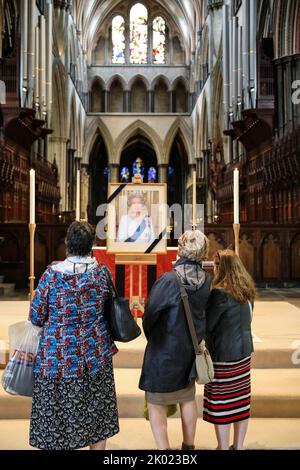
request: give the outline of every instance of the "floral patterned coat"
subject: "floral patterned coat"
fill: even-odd
[[[105,274],[106,267],[99,264],[96,268],[84,273],[69,274],[56,271],[49,266],[41,278],[34,295],[30,309],[30,320],[34,325],[43,327],[36,359],[35,373],[52,378],[70,378],[82,376],[86,366],[90,374],[94,374],[110,360],[111,356],[118,351],[109,334],[104,316],[104,304],[110,295],[110,291]]]

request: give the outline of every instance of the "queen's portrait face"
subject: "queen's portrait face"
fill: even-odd
[[[131,214],[136,217],[140,216],[141,213],[144,207],[144,205],[142,199],[139,197],[134,197],[131,202],[131,204],[129,207]]]

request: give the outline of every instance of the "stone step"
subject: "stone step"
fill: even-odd
[[[288,348],[280,344],[276,347],[270,345],[265,347],[261,345],[255,345],[255,352],[253,353],[252,366],[255,369],[296,369],[300,367],[294,359],[295,351],[292,347]],[[146,341],[144,338],[140,338],[132,343],[124,344],[117,344],[119,351],[114,357],[114,364],[115,368],[125,368],[140,369],[142,366],[144,353],[146,346]],[[9,358],[9,349],[8,340],[5,336],[0,336],[0,369],[5,368]]]
[[[296,369],[300,366],[293,359],[294,350],[290,348],[276,349],[258,349],[253,353],[252,360],[252,367],[255,369]],[[123,349],[123,346],[118,354],[114,356],[114,366],[118,368],[141,368],[143,363],[144,349]]]
[[[249,423],[249,427],[245,442],[245,449],[270,450],[300,450],[300,419],[258,419],[252,418]],[[107,450],[138,450],[142,449],[155,450],[155,443],[152,434],[149,422],[143,419],[128,419],[120,418],[120,433],[108,440]],[[28,441],[30,420],[15,420],[17,419],[6,420],[2,419],[0,422],[0,450],[34,450],[29,445]],[[199,419],[198,421],[195,444],[197,449],[210,450],[215,449],[217,445],[215,436],[213,426]],[[172,449],[180,449],[182,440],[181,433],[181,424],[180,419],[175,419],[168,420],[168,428],[170,443]]]
[[[259,369],[252,370],[252,416],[256,418],[300,418],[300,370],[284,369],[275,369],[271,370]],[[119,415],[123,418],[141,418],[144,401],[144,392],[138,389],[138,385],[140,374],[139,369],[115,369],[115,377],[118,400]],[[12,396],[6,393],[1,386],[0,391],[0,419],[27,419],[30,417],[31,399],[26,397]],[[202,412],[202,406],[203,386],[197,386],[197,399],[200,416]],[[1,379],[3,371],[0,374]]]

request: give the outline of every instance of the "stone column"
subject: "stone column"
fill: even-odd
[[[167,173],[168,168],[168,164],[162,164],[158,165],[158,182],[161,183],[167,183],[168,181],[168,171]]]
[[[172,113],[173,111],[173,91],[171,90],[167,93],[169,93],[169,112]]]
[[[51,121],[52,101],[53,90],[52,77],[52,72],[53,54],[52,50],[53,44],[53,4],[49,3],[47,7],[47,61],[46,70],[47,68],[46,75],[46,86],[47,86],[46,90],[47,100],[46,98],[47,118],[48,124],[49,126]]]
[[[59,180],[61,196],[61,211],[64,212],[67,210],[67,145],[68,139],[64,137],[50,137],[49,144],[49,159],[52,163],[55,158],[58,168]]]
[[[112,163],[114,164],[110,164],[110,181],[111,183],[115,183],[119,182],[120,178],[119,173],[119,164],[118,164]]]
[[[243,84],[244,92],[244,104],[245,108],[249,108],[249,98],[250,76],[250,63],[249,59],[250,49],[250,43],[249,20],[249,0],[244,0],[243,5],[243,46],[243,74],[244,80]]]
[[[250,74],[251,88],[254,90],[250,90],[252,97],[254,107],[256,106],[257,90],[257,74],[256,53],[257,47],[256,43],[257,39],[257,0],[251,0],[250,3]]]
[[[34,107],[33,104],[34,76],[35,78],[35,26],[36,26],[35,22],[35,18],[34,11],[35,13],[36,4],[35,0],[29,0],[28,19],[28,45],[27,66],[28,92],[28,96],[27,107]]]
[[[28,62],[27,64],[28,56],[28,9],[29,5],[28,4],[28,0],[23,0],[21,3],[21,19],[20,17],[21,25],[21,47],[22,51],[20,64],[21,68],[21,91],[24,86],[27,90],[28,84]],[[22,105],[24,106],[28,105],[25,102],[28,90],[26,92],[22,91]],[[0,23],[0,36],[2,39],[2,29]],[[3,13],[0,6],[0,14],[2,17]],[[1,51],[0,56],[1,58]],[[1,44],[0,47],[1,50]]]
[[[109,92],[106,90],[104,90],[104,111],[105,113],[109,112]]]
[[[147,104],[146,111],[150,113],[153,113],[154,111],[154,91],[152,90],[148,90],[147,93],[148,102]]]
[[[124,90],[124,112],[129,112],[129,90]]]
[[[88,220],[88,215],[87,210],[89,202],[89,165],[87,164],[81,164],[81,218]]]
[[[237,119],[236,110],[237,112],[237,106],[238,84],[238,42],[239,34],[238,36],[239,31],[238,26],[238,19],[237,17],[233,17],[232,22],[232,27],[233,31],[232,32],[233,48],[232,52],[233,56],[233,61],[232,68],[233,66],[232,83],[232,103],[234,115],[234,119]]]
[[[229,39],[228,16],[228,6],[223,4],[223,85],[224,107],[224,121],[225,129],[227,129],[229,122],[228,123],[229,109]]]

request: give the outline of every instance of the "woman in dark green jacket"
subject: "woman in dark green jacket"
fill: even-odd
[[[251,330],[252,312],[255,295],[254,283],[238,256],[231,250],[218,251],[215,261],[215,275],[206,313],[207,345],[214,362],[215,377],[213,382],[205,386],[204,393],[204,406],[203,419],[215,425],[219,450],[229,450],[230,424],[234,423],[234,443],[231,449],[237,450],[242,449],[250,415],[251,389],[250,373],[251,369],[251,355],[253,351],[253,344]]]

